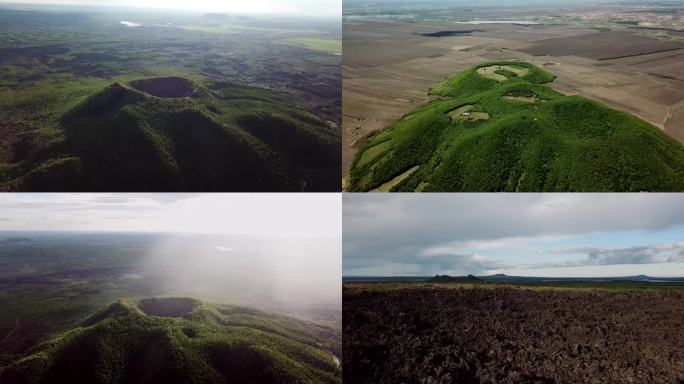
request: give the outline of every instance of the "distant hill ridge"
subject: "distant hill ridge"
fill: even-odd
[[[477,279],[481,282],[509,282],[513,283],[540,282],[583,281],[652,281],[656,282],[661,281],[673,282],[680,281],[684,282],[684,276],[680,277],[656,277],[644,275],[630,276],[606,277],[562,277],[522,276],[514,276],[503,274],[488,275],[476,276],[470,275],[462,277],[453,277],[446,275],[435,275],[434,277],[420,276],[344,276],[343,280],[348,282],[379,281],[412,282],[421,282],[445,279],[466,279],[470,277]]]
[[[464,276],[437,275],[432,278],[426,281],[432,283],[482,283],[482,280],[472,275]]]

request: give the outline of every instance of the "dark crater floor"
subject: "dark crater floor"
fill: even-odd
[[[190,80],[180,77],[158,77],[146,79],[137,80],[130,82],[131,86],[138,90],[145,92],[158,97],[167,98],[179,98],[190,97],[194,90],[193,84]]]
[[[194,309],[198,304],[196,300],[189,298],[153,298],[149,299],[143,299],[138,302],[138,306],[145,314],[149,315],[165,317],[184,317]]]

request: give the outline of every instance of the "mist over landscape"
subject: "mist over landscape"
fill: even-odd
[[[23,376],[26,367],[16,362],[21,357],[38,358],[43,355],[32,355],[32,348],[60,344],[50,350],[66,359],[77,358],[67,351],[85,351],[90,343],[116,344],[127,340],[126,332],[133,332],[154,319],[169,327],[171,343],[183,343],[183,337],[197,338],[204,331],[203,340],[224,340],[225,348],[244,358],[251,352],[236,349],[247,336],[247,348],[293,348],[300,351],[296,358],[308,359],[304,366],[288,362],[278,368],[280,375],[309,375],[325,382],[337,382],[335,360],[341,353],[340,196],[320,195],[304,198],[294,195],[147,195],[54,195],[8,194],[1,197],[2,215],[0,219],[0,301],[0,378],[11,383]],[[216,374],[227,375],[234,371],[227,358],[215,360],[202,342],[186,352],[206,360]],[[268,354],[252,361],[254,371],[240,373],[269,383],[272,371],[264,371],[271,358]],[[31,372],[53,378],[84,380],[88,373],[76,379],[58,363],[52,370]],[[106,342],[98,334],[112,324],[123,328],[122,334]],[[69,344],[49,340],[67,330],[81,335]],[[95,376],[109,360],[96,358],[88,367]],[[184,332],[189,336],[171,336],[178,321],[187,322]],[[252,336],[243,335],[242,326],[259,333]],[[260,339],[271,333],[283,340]],[[121,346],[122,355],[133,351],[130,346]],[[155,348],[142,342],[137,348]],[[185,382],[184,376],[173,379]]]
[[[156,0],[139,1],[123,0],[102,1],[94,0],[1,0],[0,5],[5,4],[32,6],[54,6],[91,7],[121,7],[191,11],[192,12],[217,12],[259,14],[267,14],[285,16],[300,16],[320,18],[332,18],[339,19],[341,8],[341,0],[322,0],[318,1],[308,0],[296,0],[285,2],[274,0],[258,0],[249,2],[230,0],[226,1],[204,0],[195,1],[177,0],[166,1]]]

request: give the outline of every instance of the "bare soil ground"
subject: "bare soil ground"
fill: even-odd
[[[344,22],[343,91],[343,176],[347,175],[356,154],[368,137],[428,100],[427,90],[435,83],[462,70],[487,61],[521,59],[545,68],[559,77],[550,85],[562,92],[581,95],[633,114],[659,127],[672,136],[684,143],[684,48],[684,38],[675,37],[665,38],[651,32],[611,26],[615,31],[599,32],[590,26],[563,24],[552,24],[528,26],[503,24],[478,25],[478,31],[472,31],[472,25],[461,25],[446,21],[395,20],[348,20]],[[440,31],[450,31],[455,33],[433,35]],[[457,34],[459,28],[469,33]]]
[[[609,32],[598,32],[585,35],[581,38],[568,37],[544,39],[534,42],[522,50],[533,55],[572,56],[577,56],[600,60],[625,57],[639,56],[652,53],[684,49],[684,42],[659,40],[654,38],[636,35],[630,32],[622,31],[613,31]]]
[[[675,291],[556,289],[429,287],[381,290],[351,289],[346,284],[343,293],[343,368],[346,382],[355,383],[684,383],[684,293]]]

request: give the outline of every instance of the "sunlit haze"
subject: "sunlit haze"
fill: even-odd
[[[55,256],[65,253],[80,260],[80,266],[117,265],[131,284],[145,283],[158,295],[191,296],[219,302],[240,303],[271,308],[287,308],[288,313],[310,313],[311,308],[331,308],[339,311],[341,267],[341,196],[336,194],[34,194],[0,194],[0,247],[15,240],[28,261],[36,248],[47,246]]]
[[[22,1],[0,1],[0,3],[19,3],[61,5],[113,6],[170,9],[178,9],[182,10],[235,13],[258,13],[267,14],[315,16],[320,17],[341,17],[341,0],[291,0],[287,1],[275,0],[255,0],[251,1],[229,0],[220,1],[204,0],[189,1],[179,0],[158,0],[136,1],[129,0],[115,1],[83,0],[26,0]]]
[[[341,197],[330,194],[84,194],[1,194],[0,199],[0,230],[105,231],[207,233],[216,234],[244,234],[264,236],[340,238],[341,234]]]

